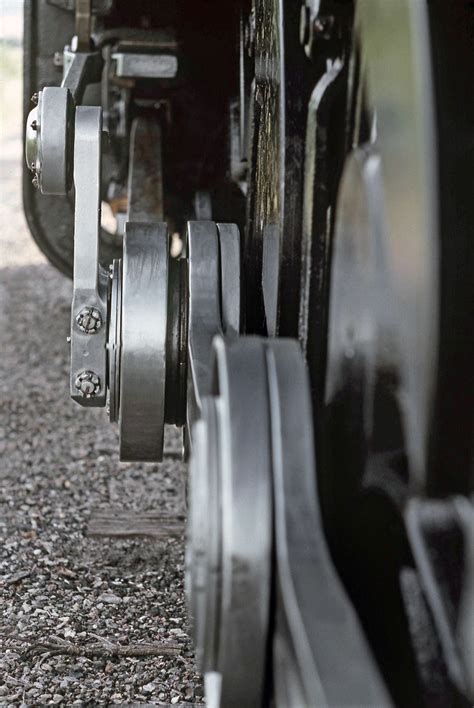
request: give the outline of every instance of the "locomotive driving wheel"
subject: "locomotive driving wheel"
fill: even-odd
[[[450,507],[453,495],[470,493],[469,461],[472,457],[472,392],[468,358],[473,356],[467,303],[473,300],[467,263],[471,263],[468,220],[474,218],[472,201],[466,193],[469,161],[452,135],[457,130],[468,145],[468,125],[474,113],[462,66],[472,61],[473,48],[467,37],[473,10],[464,2],[451,11],[422,2],[374,0],[349,3],[324,1],[302,3],[300,37],[296,42],[294,3],[255,2],[253,11],[255,74],[251,95],[246,248],[246,290],[253,293],[262,282],[262,300],[247,297],[246,320],[249,331],[276,331],[283,336],[298,334],[309,368],[313,400],[319,497],[331,553],[395,702],[401,705],[439,705],[455,699],[462,703],[468,692],[467,655],[455,637],[455,623],[440,605],[460,607],[461,590],[446,599],[432,591],[433,578],[454,572],[452,568],[431,568],[428,579],[414,535],[414,509],[420,500],[428,505],[433,494],[444,499],[438,512],[430,507],[431,533],[438,523],[458,529],[460,547],[468,547],[468,533]],[[269,229],[279,229],[277,266],[269,287]],[[460,560],[453,585],[460,587],[468,561]],[[456,209],[456,193],[464,196],[462,209]],[[267,295],[277,289],[276,303]],[[420,510],[418,529],[424,524]],[[455,400],[465,407],[455,410]]]
[[[453,425],[446,420],[453,394],[446,390],[447,368],[455,362],[452,336],[472,350],[472,342],[466,342],[467,322],[461,315],[449,327],[444,319],[448,301],[452,313],[469,288],[462,253],[466,253],[467,231],[443,194],[449,179],[463,192],[466,175],[463,166],[454,162],[447,132],[441,132],[449,98],[462,116],[463,92],[444,84],[433,56],[439,51],[448,63],[456,52],[446,52],[447,31],[459,32],[459,57],[467,50],[459,16],[447,18],[422,3],[379,1],[356,4],[354,56],[361,70],[354,120],[353,147],[346,158],[338,194],[333,233],[324,396],[324,425],[320,438],[321,494],[327,531],[336,564],[357,610],[394,698],[400,705],[438,705],[467,700],[467,679],[460,667],[467,662],[448,620],[440,634],[439,607],[452,601],[432,592],[432,580],[449,572],[438,559],[436,570],[420,560],[430,557],[427,536],[425,554],[420,554],[409,519],[418,500],[427,505],[430,495],[452,495],[469,490],[469,473],[464,454],[457,455],[454,475],[440,469],[440,459],[453,461],[452,446],[473,447],[464,424],[447,442]],[[462,355],[453,383],[471,380]],[[431,533],[444,524],[441,512],[430,507]],[[452,260],[457,262],[458,281],[453,281]],[[451,237],[456,224],[456,237],[457,254]],[[459,538],[468,539],[458,522]]]

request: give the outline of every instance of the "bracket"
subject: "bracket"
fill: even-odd
[[[72,398],[82,405],[96,407],[105,405],[107,385],[107,299],[108,275],[99,263],[101,158],[102,109],[90,106],[76,108],[75,142],[74,147],[74,181],[76,190],[73,297],[71,315],[71,364],[70,393]],[[91,327],[91,319],[96,325]]]
[[[103,63],[100,52],[76,52],[60,87],[46,87],[37,94],[37,106],[28,114],[26,132],[26,161],[29,168],[34,174],[33,183],[43,194],[56,195],[63,195],[68,193],[72,185],[73,171],[74,129],[75,131],[74,108],[81,103],[86,86],[90,83],[100,81]]]

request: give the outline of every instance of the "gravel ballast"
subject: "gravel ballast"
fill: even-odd
[[[102,705],[143,703],[163,705],[204,702],[202,684],[194,663],[183,588],[184,558],[184,536],[155,539],[90,538],[86,527],[93,511],[114,509],[180,516],[184,514],[184,464],[171,458],[160,464],[119,464],[117,428],[109,424],[104,410],[85,410],[68,399],[69,349],[67,342],[72,284],[47,264],[33,243],[25,225],[20,198],[21,123],[18,80],[14,78],[1,89],[10,93],[8,124],[3,123],[0,140],[1,195],[0,216],[0,508],[0,706],[60,704],[67,705]],[[166,446],[177,451],[180,447],[180,434],[170,430]],[[139,656],[145,644],[158,654],[161,646],[166,655]]]

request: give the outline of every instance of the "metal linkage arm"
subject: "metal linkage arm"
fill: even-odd
[[[106,382],[107,290],[108,276],[99,264],[101,153],[102,112],[99,107],[78,107],[76,113],[74,156],[74,180],[76,191],[73,301],[71,315],[71,368],[70,389],[71,397],[83,406],[104,406],[106,401]]]
[[[82,102],[84,92],[88,84],[100,82],[102,74],[103,62],[102,55],[98,52],[75,52],[73,56],[71,63],[67,72],[63,79],[61,86],[69,90],[75,104],[78,105]]]
[[[91,52],[92,0],[76,0],[75,7],[75,25],[76,33],[72,43],[73,52],[66,47],[69,67],[64,76],[61,86],[69,89],[75,104],[79,105],[82,101],[85,88],[87,84],[99,82],[101,78],[103,63],[101,52]]]

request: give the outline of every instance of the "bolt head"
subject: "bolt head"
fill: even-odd
[[[39,97],[37,92],[35,92],[31,97],[31,99],[30,99],[33,104],[36,105],[38,104]]]
[[[100,377],[94,372],[86,369],[78,374],[75,380],[75,386],[84,398],[93,398],[100,390]]]
[[[100,311],[95,307],[83,307],[76,317],[76,323],[81,331],[87,334],[94,334],[99,330],[102,325],[102,317]]]

